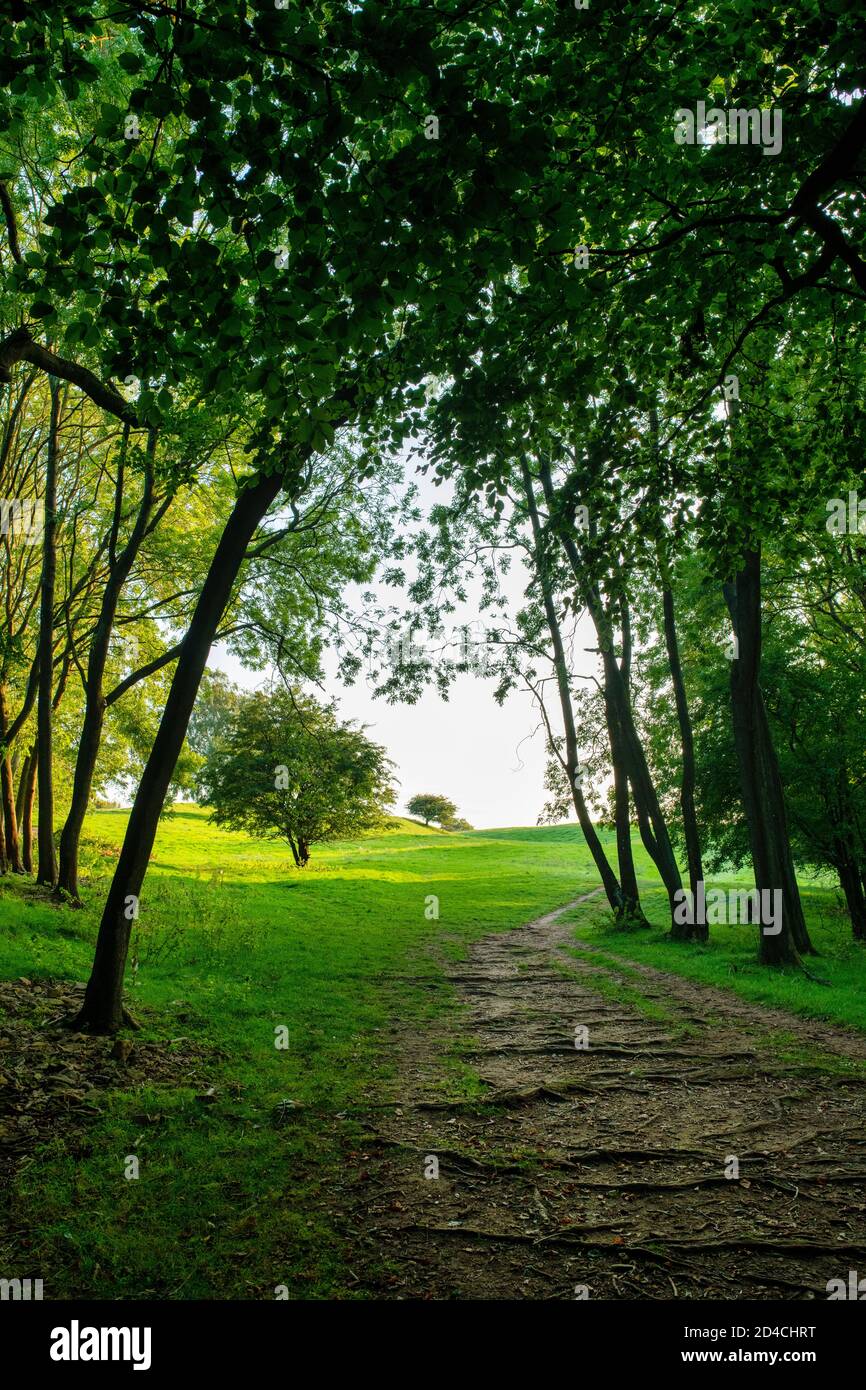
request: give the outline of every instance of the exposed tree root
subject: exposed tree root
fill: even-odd
[[[605,1151],[590,1151],[582,1155],[579,1161],[534,1155],[523,1161],[513,1159],[483,1160],[462,1152],[431,1146],[428,1152],[458,1169],[462,1167],[491,1176],[522,1174],[528,1177],[535,1171],[540,1174],[551,1171],[561,1171],[571,1174],[580,1173],[586,1163],[604,1162],[611,1155]],[[728,1178],[723,1173],[710,1174],[696,1173],[674,1181],[657,1181],[646,1179],[625,1179],[603,1180],[570,1177],[570,1186],[609,1191],[668,1191],[717,1186],[722,1187],[736,1187],[737,1180]],[[782,1179],[770,1174],[755,1172],[750,1165],[748,1176],[749,1185],[772,1186],[796,1191],[798,1183],[866,1183],[866,1170],[841,1170],[830,1173],[795,1172]],[[667,1160],[687,1156],[700,1156],[719,1165],[719,1155],[699,1151],[675,1150],[671,1151],[630,1151],[629,1157],[650,1155],[654,1158]],[[412,1146],[378,1141],[407,1151]],[[621,1150],[612,1155],[619,1161],[624,1157]]]
[[[538,1235],[527,1232],[499,1232],[461,1225],[444,1227],[412,1223],[400,1229],[417,1231],[432,1235],[446,1235],[536,1246],[559,1245],[615,1251],[619,1254],[655,1257],[663,1253],[658,1247],[698,1251],[743,1250],[811,1255],[831,1254],[861,1256],[866,1255],[866,1241],[857,1244],[848,1242],[835,1243],[811,1241],[800,1238],[766,1240],[750,1237],[723,1237],[711,1240],[665,1236],[654,1238],[651,1246],[647,1243],[626,1243],[624,1239],[608,1240],[584,1239],[584,1233],[605,1230],[622,1230],[622,1222],[608,1222],[583,1226],[571,1232],[564,1230]]]
[[[547,1100],[557,1103],[567,1103],[569,1098],[567,1094],[541,1086],[525,1090],[501,1091],[469,1101],[421,1101],[416,1103],[416,1109],[428,1111],[475,1111],[483,1106],[502,1106],[513,1108],[531,1104],[538,1100]],[[568,1090],[580,1090],[578,1086],[569,1086]]]
[[[127,1009],[123,1007],[120,1026],[107,1028],[94,1026],[90,1020],[85,1009],[80,1010],[77,1014],[69,1016],[63,1021],[63,1026],[71,1031],[96,1035],[111,1036],[119,1031],[121,1027],[126,1027],[134,1031],[141,1031],[142,1025],[131,1015]]]

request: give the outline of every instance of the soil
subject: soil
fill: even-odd
[[[11,1175],[33,1160],[34,1151],[51,1142],[61,1143],[65,1151],[82,1157],[89,1152],[87,1133],[102,1111],[102,1099],[107,1091],[156,1082],[171,1085],[193,1085],[198,1074],[207,1075],[208,1058],[204,1049],[184,1038],[156,1042],[136,1039],[96,1037],[69,1031],[64,1022],[78,1012],[83,1000],[85,984],[24,979],[0,982],[0,1192],[8,1193]],[[143,1114],[135,1118],[143,1125],[153,1122],[153,1117]]]
[[[866,1036],[750,1003],[720,990],[633,963],[623,978],[585,944],[575,957],[573,928],[561,921],[571,904],[520,929],[486,937],[445,970],[460,1007],[444,1010],[422,1028],[394,1025],[393,1050],[400,1058],[395,1104],[374,1107],[361,1117],[368,1129],[362,1148],[351,1155],[345,1189],[332,1195],[357,1293],[383,1299],[827,1299],[827,1281],[866,1269]],[[456,1055],[481,1075],[481,1087],[469,1095],[459,1073],[447,1095],[442,1086]],[[663,1019],[599,990],[601,979],[635,989]],[[783,1030],[784,1049],[769,1035]]]

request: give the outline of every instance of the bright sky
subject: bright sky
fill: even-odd
[[[432,689],[414,705],[389,705],[373,698],[362,683],[349,688],[330,678],[326,683],[327,694],[337,697],[342,717],[366,725],[370,738],[384,746],[395,765],[398,782],[397,813],[405,813],[405,800],[422,791],[446,795],[457,804],[459,814],[479,829],[534,824],[546,798],[543,785],[545,747],[542,731],[534,732],[539,719],[528,694],[512,694],[500,708],[491,696],[493,682],[467,675],[458,678],[447,703]],[[243,670],[229,653],[215,649],[210,664],[222,668],[239,684],[250,687],[260,684],[261,676]]]
[[[406,799],[420,792],[444,794],[457,804],[459,814],[477,828],[534,825],[546,799],[543,780],[546,757],[545,736],[529,692],[513,692],[500,707],[493,698],[494,679],[467,673],[458,677],[446,702],[433,687],[415,705],[389,704],[373,697],[362,677],[353,687],[344,686],[335,675],[335,663],[329,660],[325,692],[338,700],[341,716],[364,724],[373,740],[383,745],[396,766],[398,793],[397,813],[405,812]],[[252,687],[262,684],[264,674],[247,671],[223,648],[214,648],[209,665],[221,667],[237,684]],[[526,578],[517,566],[508,578],[508,591],[516,609],[521,604]],[[422,504],[443,501],[442,492],[426,479],[418,479]],[[466,609],[445,622],[447,632],[458,622],[480,621],[480,616]],[[387,602],[395,602],[395,590],[381,590]],[[593,663],[588,656],[586,671]]]
[[[543,733],[535,730],[539,719],[528,693],[514,692],[500,707],[493,698],[494,681],[467,673],[457,678],[447,702],[432,688],[416,704],[389,704],[381,698],[375,699],[363,679],[348,688],[334,676],[332,660],[324,691],[338,700],[341,716],[366,725],[369,736],[384,746],[395,765],[398,787],[397,813],[404,813],[406,799],[422,791],[446,795],[457,804],[459,814],[477,828],[534,824],[545,800],[543,784],[545,749]],[[262,683],[262,674],[244,670],[225,648],[215,648],[209,664],[223,669],[239,684],[251,688]]]
[[[457,804],[458,813],[478,828],[534,824],[543,803],[544,740],[541,734],[530,736],[539,719],[528,694],[515,693],[501,707],[493,700],[493,680],[467,674],[458,677],[446,703],[436,690],[429,690],[416,705],[388,705],[371,697],[363,687],[345,691],[341,697],[342,713],[369,725],[370,736],[387,747],[400,779],[398,808],[403,811],[406,799],[421,791],[445,794]]]

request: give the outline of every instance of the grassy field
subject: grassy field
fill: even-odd
[[[31,1248],[34,1264],[51,1271],[50,1285],[59,1297],[270,1297],[279,1282],[303,1297],[347,1293],[348,1277],[339,1257],[339,1239],[309,1213],[344,1154],[334,1143],[328,1118],[361,1106],[366,1096],[386,1085],[391,1067],[388,1026],[393,1014],[425,1020],[437,958],[486,932],[515,926],[569,899],[595,882],[573,830],[452,835],[402,821],[383,835],[318,849],[304,872],[293,869],[287,848],[215,829],[201,810],[183,807],[162,823],[132,943],[131,1006],[150,1036],[190,1038],[220,1050],[207,1081],[215,1088],[211,1103],[196,1102],[197,1087],[117,1094],[90,1134],[91,1152],[86,1161],[53,1151],[22,1172],[17,1191],[17,1220],[36,1229]],[[103,887],[124,828],[125,812],[98,812],[87,821],[90,907],[80,912],[55,907],[31,889],[6,880],[0,892],[0,976],[87,978]],[[270,1112],[282,1098],[303,1105],[286,1128],[274,1129]],[[133,1152],[142,1160],[138,1182],[123,1179],[123,1159]],[[289,1030],[289,1049],[275,1049],[275,1027]],[[438,898],[439,921],[426,918],[432,896]]]
[[[711,926],[708,943],[676,943],[667,936],[669,913],[667,895],[657,882],[646,880],[640,886],[645,913],[659,932],[619,931],[608,914],[600,913],[594,903],[581,904],[570,913],[578,937],[616,961],[635,961],[735,992],[750,1000],[866,1031],[866,945],[855,942],[839,895],[827,885],[801,884],[801,895],[811,940],[819,954],[806,960],[806,973],[799,970],[770,970],[757,963],[755,926],[748,925]],[[714,886],[726,888],[751,886],[746,873],[711,880]]]
[[[73,1157],[58,1146],[22,1168],[15,1183],[15,1225],[26,1232],[30,1265],[45,1271],[52,1297],[272,1298],[279,1283],[297,1297],[354,1296],[339,1237],[322,1199],[341,1165],[352,1162],[354,1116],[367,1102],[388,1099],[390,1019],[416,1019],[420,1029],[432,1008],[445,1008],[438,963],[484,933],[516,926],[597,886],[596,874],[576,826],[448,834],[403,821],[377,836],[317,849],[307,870],[295,871],[286,848],[213,828],[203,810],[177,808],[161,826],[132,942],[128,996],[145,1030],[140,1036],[204,1048],[209,1074],[188,1085],[112,1091],[88,1134],[87,1153]],[[806,890],[810,926],[824,955],[812,968],[831,984],[759,971],[749,928],[718,928],[709,948],[673,946],[659,933],[612,933],[599,898],[575,910],[575,929],[613,958],[646,961],[791,1008],[862,1025],[863,950],[849,945],[850,934],[827,889]],[[102,811],[87,820],[87,908],[78,912],[55,906],[29,885],[4,880],[0,887],[0,978],[87,978],[101,899],[125,825],[126,813]],[[442,1086],[471,1093],[472,1078],[456,1057],[443,1059]],[[290,1123],[277,1129],[271,1115],[281,1100],[294,1101]],[[139,1181],[124,1180],[124,1158],[133,1153],[142,1162]],[[650,915],[662,925],[665,905],[656,887],[649,890]],[[275,1028],[288,1028],[289,1048],[275,1048]],[[638,848],[639,868],[651,885],[648,861]]]

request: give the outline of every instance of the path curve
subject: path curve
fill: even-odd
[[[421,1298],[826,1299],[828,1280],[866,1266],[866,1038],[756,1005],[730,994],[631,962],[624,976],[575,938],[564,916],[600,888],[516,930],[489,935],[470,947],[464,960],[444,966],[457,1003],[421,1029],[395,1023],[393,1040],[401,1056],[395,1104],[370,1110],[357,1172],[340,1195],[346,1252],[359,1288],[372,1297]],[[834,1053],[838,1069],[822,1075],[797,1058],[784,1062],[768,1032],[779,1028],[821,1058]],[[482,1078],[467,1093],[465,1067]]]

